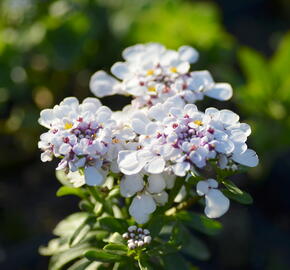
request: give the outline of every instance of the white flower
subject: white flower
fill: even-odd
[[[172,188],[174,184],[174,176],[167,174],[169,173],[157,174],[149,174],[146,181],[143,172],[138,174],[130,175],[124,175],[121,180],[120,185],[120,192],[123,197],[131,197],[135,195],[131,204],[129,211],[130,215],[133,216],[137,223],[141,224],[147,222],[150,214],[154,212],[157,205],[164,205],[168,200],[168,195],[165,189],[168,188]]]
[[[90,84],[91,91],[98,97],[115,94],[128,94],[134,97],[132,104],[135,108],[150,107],[158,103],[163,103],[172,97],[179,98],[181,103],[192,103],[198,100],[202,100],[205,95],[220,100],[228,100],[232,95],[232,89],[230,85],[226,83],[215,83],[208,71],[200,71],[190,72],[190,65],[198,60],[198,52],[193,48],[189,46],[182,46],[176,51],[166,49],[163,45],[156,43],[149,43],[147,44],[138,44],[128,48],[123,51],[124,62],[118,62],[113,65],[111,69],[112,74],[117,77],[120,81],[117,80],[102,71],[97,72],[92,76]]]
[[[217,189],[218,185],[217,181],[213,179],[209,179],[207,180],[198,182],[196,188],[198,195],[203,196],[205,196],[205,200],[206,206],[204,211],[207,217],[212,218],[216,218],[220,217],[226,213],[228,211],[230,203],[229,199],[223,195],[221,191]]]
[[[116,123],[111,117],[112,113],[110,109],[101,105],[98,99],[92,98],[87,98],[80,105],[77,99],[73,97],[65,98],[59,105],[57,105],[52,109],[46,109],[41,112],[39,122],[40,124],[49,129],[49,131],[41,135],[38,146],[43,152],[41,156],[42,162],[51,161],[54,156],[61,159],[57,169],[66,169],[71,172],[77,172],[80,168],[84,170],[85,183],[89,185],[102,185],[105,180],[106,171],[108,170],[108,163],[114,159],[116,160],[118,153],[115,153],[115,157],[111,156],[113,152],[112,148],[115,147],[114,134],[121,138],[120,131],[116,131]]]
[[[137,135],[138,141],[133,149],[120,151],[118,157],[118,164],[121,171],[126,175],[136,174],[143,170],[148,173],[155,174],[159,174],[165,171],[171,171],[178,176],[185,176],[188,171],[205,167],[209,160],[218,159],[217,164],[224,168],[236,169],[236,163],[252,167],[258,165],[258,158],[255,152],[247,148],[246,141],[251,132],[250,127],[246,124],[239,122],[239,116],[228,110],[218,110],[214,108],[210,108],[206,109],[205,113],[198,111],[197,107],[191,103],[184,106],[175,105],[169,100],[162,104],[158,104],[150,108],[147,114],[144,112],[137,112],[131,116],[131,125],[133,130]]]
[[[135,196],[129,208],[129,212],[131,216],[133,216],[136,222],[140,224],[143,224],[147,222],[149,218],[149,215],[154,212],[156,208],[156,204],[152,196],[146,194],[143,194]]]

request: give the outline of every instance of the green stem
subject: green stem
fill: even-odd
[[[186,201],[182,202],[176,206],[171,208],[164,212],[166,216],[171,216],[176,214],[178,212],[182,210],[187,209],[191,206],[195,204],[200,198],[200,196],[193,196],[193,197]]]

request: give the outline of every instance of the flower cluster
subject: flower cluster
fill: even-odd
[[[178,97],[180,103],[193,103],[201,99],[205,96],[211,97],[220,100],[228,100],[232,95],[232,89],[230,85],[226,83],[215,83],[212,77],[208,71],[190,71],[190,64],[195,63],[198,58],[198,54],[196,50],[188,46],[182,46],[176,51],[166,49],[163,45],[155,43],[144,44],[140,44],[130,47],[124,50],[123,55],[125,62],[118,62],[113,65],[111,69],[112,74],[117,77],[120,81],[102,71],[96,72],[92,77],[90,83],[91,90],[96,96],[101,97],[114,94],[120,94],[131,95],[135,98],[132,103],[136,108],[149,107],[158,103],[162,103],[173,97]]]
[[[251,131],[249,125],[239,122],[238,115],[228,110],[218,110],[214,108],[208,108],[205,113],[198,111],[196,106],[192,104],[188,104],[183,107],[176,107],[172,102],[166,102],[163,104],[158,104],[150,108],[148,114],[138,112],[133,115],[131,123],[133,130],[139,135],[138,147],[134,150],[128,150],[120,151],[118,159],[120,170],[124,173],[129,175],[139,173],[142,169],[148,173],[157,174],[167,171],[173,172],[178,176],[185,176],[188,171],[205,167],[209,160],[216,160],[217,164],[222,168],[233,165],[236,163],[251,167],[257,166],[258,160],[256,153],[252,150],[247,148],[246,140]]]
[[[39,123],[50,130],[42,134],[38,146],[42,150],[41,159],[43,162],[50,161],[55,157],[62,159],[58,165],[57,169],[65,169],[71,172],[78,172],[73,175],[79,178],[78,183],[82,183],[82,176],[80,173],[84,174],[85,183],[89,185],[100,185],[104,183],[106,172],[110,169],[111,163],[116,158],[112,154],[114,148],[119,144],[126,139],[126,135],[120,131],[114,135],[113,131],[116,127],[116,123],[112,118],[112,113],[110,109],[101,105],[100,100],[93,98],[86,98],[81,105],[75,97],[65,98],[59,105],[57,105],[52,109],[46,109],[41,112]]]
[[[232,87],[226,83],[215,83],[208,71],[190,71],[190,65],[197,61],[198,57],[196,50],[188,46],[182,46],[177,51],[169,50],[160,44],[150,43],[145,45],[139,44],[125,49],[123,53],[124,62],[118,62],[112,66],[111,71],[118,79],[114,78],[103,71],[96,72],[91,78],[90,85],[92,92],[99,97],[115,94],[129,95],[133,96],[132,103],[120,111],[114,112],[102,105],[97,98],[87,98],[80,104],[75,97],[66,98],[52,109],[44,109],[38,122],[49,130],[40,137],[39,147],[42,151],[41,161],[50,161],[55,157],[60,159],[57,169],[64,169],[74,186],[91,185],[102,185],[110,172],[122,173],[118,183],[121,195],[126,198],[132,198],[128,211],[138,224],[146,223],[158,206],[165,205],[168,201],[168,192],[174,187],[176,177],[183,178],[178,180],[184,181],[189,172],[201,173],[206,166],[211,166],[234,171],[241,165],[251,167],[258,165],[258,158],[255,152],[247,147],[247,138],[251,132],[250,126],[239,122],[239,116],[232,111],[209,108],[202,112],[193,103],[207,96],[220,100],[228,100],[232,95]],[[229,201],[218,188],[218,181],[211,179],[197,183],[197,194],[205,197],[206,206],[205,213],[211,219],[222,215],[228,210]],[[182,200],[186,194],[183,187],[176,202]],[[130,247],[139,246],[132,237]],[[142,237],[137,241],[146,241]]]
[[[147,229],[137,228],[137,226],[133,225],[128,228],[128,232],[127,232],[122,235],[123,239],[127,240],[127,242],[128,248],[132,250],[137,248],[139,247],[143,247],[146,245],[150,244],[152,239],[150,235],[150,231]]]

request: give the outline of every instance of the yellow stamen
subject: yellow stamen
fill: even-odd
[[[151,92],[156,92],[156,87],[152,86],[150,86],[149,88],[148,86],[148,91]]]
[[[113,140],[112,138],[112,142],[115,144],[119,143],[120,141],[118,139],[114,138]]]
[[[177,68],[175,67],[171,67],[170,70],[171,72],[176,73],[177,73]]]
[[[65,129],[70,129],[74,126],[73,125],[72,123],[67,123],[69,122],[65,123],[64,128]]]
[[[147,74],[146,72],[147,76],[150,76],[154,74],[154,70],[152,69],[147,70]]]
[[[193,120],[193,123],[199,126],[202,126],[203,124],[203,122],[199,120],[195,120],[194,122]]]

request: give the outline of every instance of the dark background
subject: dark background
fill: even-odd
[[[1,170],[0,191],[0,270],[40,270],[47,269],[48,258],[38,255],[38,247],[53,237],[51,231],[58,222],[67,215],[77,210],[77,199],[70,197],[56,198],[55,193],[60,185],[55,178],[55,164],[41,163],[37,146],[38,137],[44,130],[36,124],[40,109],[53,106],[67,96],[74,95],[82,99],[90,94],[88,87],[89,76],[99,69],[108,70],[113,63],[120,59],[121,51],[127,46],[140,42],[159,41],[172,48],[185,44],[194,45],[200,52],[201,58],[197,68],[209,69],[217,79],[230,82],[235,88],[233,101],[219,104],[206,100],[200,107],[211,105],[230,108],[241,114],[241,118],[254,126],[250,143],[260,156],[261,164],[247,174],[239,175],[234,179],[239,186],[251,193],[254,198],[254,205],[242,206],[233,202],[229,212],[221,220],[224,225],[222,234],[208,241],[212,254],[209,262],[193,262],[202,269],[226,269],[285,270],[290,269],[290,146],[289,119],[290,98],[278,98],[276,93],[279,89],[280,81],[273,84],[274,106],[272,94],[261,99],[249,99],[244,89],[258,89],[262,87],[254,85],[243,63],[243,50],[246,45],[263,57],[264,66],[270,65],[282,39],[290,28],[290,0],[247,0],[189,1],[128,1],[124,0],[100,1],[81,0],[77,1],[19,0],[3,0],[0,4],[0,166]],[[124,97],[106,97],[102,101],[113,109],[120,109],[129,100]],[[259,72],[259,66],[250,63],[253,68],[252,73]],[[290,85],[283,82],[285,91],[290,93]],[[268,106],[267,101],[271,106],[269,110],[258,109]],[[246,104],[254,103],[253,108]],[[267,114],[273,108],[273,114]]]

